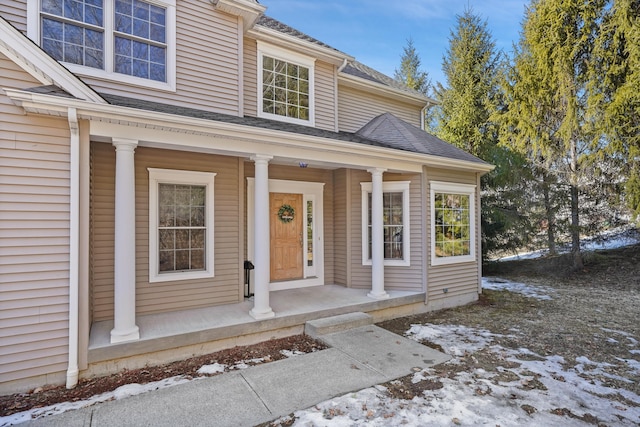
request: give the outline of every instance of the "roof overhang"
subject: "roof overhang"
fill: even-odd
[[[215,9],[235,16],[239,16],[243,18],[243,26],[245,32],[254,26],[255,22],[264,14],[266,7],[253,0],[210,0]]]
[[[338,66],[342,65],[347,60],[353,60],[353,57],[331,48],[322,46],[296,37],[285,34],[270,28],[259,25],[257,25],[247,33],[251,38],[302,53],[306,55],[313,56],[322,61]]]
[[[73,96],[80,99],[85,99],[97,103],[107,103],[104,99],[72,73],[48,55],[23,34],[5,20],[0,17],[0,52],[19,66],[44,85],[54,85],[60,87]]]
[[[422,172],[422,166],[442,167],[465,171],[485,173],[493,169],[492,165],[484,164],[398,150],[329,138],[301,134],[245,125],[236,124],[107,104],[101,104],[20,90],[4,89],[13,102],[29,113],[66,117],[70,109],[74,109],[78,118],[90,121],[90,135],[97,140],[108,141],[112,138],[126,138],[139,140],[141,145],[189,151],[197,151],[244,157],[261,154],[274,156],[274,161],[295,164],[302,160],[314,166],[334,168],[345,167],[361,169],[382,168],[397,172]]]
[[[436,105],[438,103],[429,97],[404,91],[366,79],[341,72],[338,75],[338,83],[341,85],[352,88],[398,100],[422,108],[426,106]]]

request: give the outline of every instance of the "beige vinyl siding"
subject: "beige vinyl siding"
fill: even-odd
[[[20,31],[26,32],[27,13],[26,8],[26,0],[22,1],[14,0],[2,0],[0,3],[0,15],[4,18],[11,23]]]
[[[244,56],[243,69],[244,76],[243,80],[244,106],[244,116],[257,117],[257,107],[258,103],[257,94],[257,44],[255,40],[245,38],[243,52]]]
[[[335,249],[333,255],[335,262],[335,283],[347,286],[349,286],[349,265],[348,261],[349,257],[348,232],[349,231],[348,222],[350,216],[347,207],[349,190],[348,186],[349,180],[349,171],[345,169],[339,169],[334,172],[334,209],[333,213],[334,229],[335,238],[334,239],[334,245]]]
[[[136,313],[140,315],[238,302],[242,300],[242,279],[239,274],[241,261],[240,246],[239,216],[242,215],[238,198],[238,159],[227,157],[138,147],[135,152],[136,188]],[[216,172],[214,191],[214,278],[155,283],[148,283],[148,227],[148,168],[156,168]],[[92,251],[93,321],[113,319],[113,206],[114,194],[115,150],[110,144],[92,143]]]
[[[343,85],[338,85],[338,123],[340,131],[349,132],[354,132],[358,130],[376,116],[388,112],[405,121],[418,127],[421,125],[421,108],[406,104],[395,100],[370,93],[357,90]]]
[[[44,376],[44,382],[54,379],[50,375],[62,377],[67,365],[69,260],[69,131],[66,119],[28,115],[0,92],[0,255],[0,349],[0,392],[12,381]],[[0,86],[21,89],[41,84],[0,53]],[[3,4],[3,11],[14,3]]]
[[[335,67],[327,63],[316,61],[315,72],[315,127],[331,131],[336,131],[335,115],[336,101],[335,72]]]
[[[410,181],[410,266],[385,266],[385,289],[418,291],[422,291],[422,272],[423,264],[422,241],[422,199],[421,176],[417,174],[407,175],[384,173],[383,182],[396,181]],[[362,195],[361,182],[371,182],[371,175],[363,171],[352,171],[351,182],[351,256],[352,270],[351,286],[355,288],[371,289],[371,266],[362,265]]]
[[[323,214],[324,236],[324,266],[325,284],[330,284],[334,283],[334,249],[334,204],[333,175],[331,170],[312,168],[303,168],[280,165],[269,165],[269,178],[272,179],[296,181],[317,182],[325,184],[323,188]],[[253,177],[254,175],[254,162],[247,162],[245,165],[245,177]],[[245,179],[245,193],[246,191],[246,178]]]
[[[427,302],[437,305],[438,301],[478,293],[478,273],[480,266],[479,262],[474,262],[435,266],[431,266],[431,260],[430,256],[432,235],[431,222],[431,207],[430,188],[428,183],[424,196],[428,199],[426,216],[427,232],[427,245],[429,256],[427,262],[428,267]],[[476,174],[472,173],[430,168],[426,168],[427,182],[434,181],[440,181],[472,185],[476,185]],[[479,212],[476,212],[475,227],[479,227]],[[481,258],[476,246],[476,258]],[[478,188],[476,190],[476,201],[479,197]]]

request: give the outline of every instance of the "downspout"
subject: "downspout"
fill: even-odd
[[[76,108],[68,108],[68,119],[70,131],[70,237],[69,255],[70,257],[69,268],[69,333],[68,364],[66,386],[67,390],[73,388],[77,385],[79,376],[78,361],[79,321],[78,322],[79,310],[79,220],[80,184],[80,143],[79,128]]]

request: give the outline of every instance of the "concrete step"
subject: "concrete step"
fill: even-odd
[[[305,334],[309,335],[310,337],[317,338],[322,335],[343,331],[373,324],[373,317],[370,315],[363,312],[353,312],[330,317],[312,320],[305,323]]]

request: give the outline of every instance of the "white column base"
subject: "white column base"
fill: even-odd
[[[367,296],[373,299],[380,300],[386,299],[390,298],[389,294],[384,291],[380,293],[377,293],[372,291],[367,294]]]
[[[110,343],[112,344],[130,341],[137,340],[139,339],[139,330],[138,326],[134,326],[136,327],[127,330],[121,331],[117,331],[114,327],[110,334]]]
[[[249,311],[250,316],[257,320],[261,320],[265,319],[274,318],[275,316],[275,312],[273,312],[270,307],[267,311],[257,311],[255,308]]]

